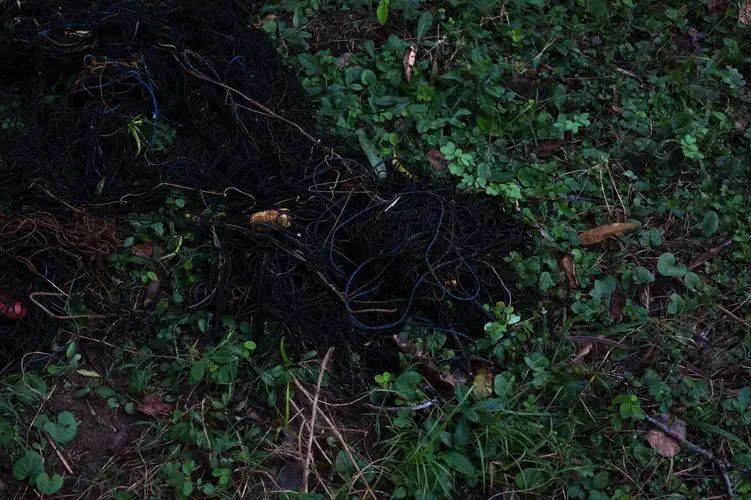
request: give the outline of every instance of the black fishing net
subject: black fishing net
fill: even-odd
[[[54,331],[72,323],[69,300],[75,292],[96,315],[123,314],[129,304],[116,303],[125,295],[102,292],[114,286],[100,263],[117,250],[112,243],[92,249],[93,241],[115,241],[83,236],[119,224],[131,212],[148,213],[163,205],[167,195],[176,189],[190,202],[209,208],[204,213],[223,212],[222,219],[203,216],[173,224],[211,236],[215,256],[209,282],[198,284],[184,306],[252,318],[258,342],[275,343],[282,334],[300,352],[338,344],[342,359],[376,366],[390,356],[383,335],[411,328],[435,329],[462,337],[478,333],[488,318],[481,305],[494,300],[510,300],[516,293],[512,279],[504,273],[503,257],[524,244],[522,227],[490,200],[458,194],[451,187],[412,181],[393,171],[386,180],[372,175],[372,168],[332,146],[343,141],[318,129],[305,92],[264,35],[248,26],[249,15],[237,3],[188,0],[98,2],[32,0],[0,5],[2,28],[0,32],[0,224],[47,217],[48,249],[41,253],[23,234],[42,234],[21,224],[12,237],[0,239],[5,287],[0,294],[25,303],[25,318],[0,318],[0,335],[19,337],[19,327],[39,331],[37,321],[55,322],[40,331]],[[51,294],[33,297],[58,302],[54,311],[28,299],[35,291]],[[30,252],[38,260],[29,272]]]

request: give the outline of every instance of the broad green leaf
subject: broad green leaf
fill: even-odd
[[[545,271],[540,274],[538,285],[541,292],[545,292],[552,286],[553,282],[550,272]]]
[[[29,405],[42,398],[45,396],[47,389],[47,385],[45,381],[39,377],[30,373],[26,373],[22,377],[13,387],[13,392],[22,404]]]
[[[66,444],[71,442],[75,438],[77,431],[77,423],[73,414],[67,411],[64,411],[58,415],[56,423],[51,421],[44,424],[44,429],[50,436],[53,440],[61,444]]]
[[[470,476],[475,473],[475,468],[471,461],[465,456],[455,451],[453,451],[448,453],[443,457],[447,465],[461,474]]]
[[[320,70],[317,59],[313,56],[309,54],[305,53],[298,54],[298,60],[302,66],[314,73],[320,72]]]
[[[645,268],[638,265],[633,271],[633,275],[636,281],[641,284],[651,283],[655,281],[655,277],[654,274]]]
[[[363,41],[362,46],[366,51],[371,58],[375,58],[375,44],[373,40],[368,39],[368,40]]]
[[[617,283],[615,279],[609,276],[605,276],[603,279],[595,281],[593,290],[589,292],[590,296],[596,299],[606,298],[610,296],[616,289]]]
[[[509,390],[513,388],[513,384],[515,377],[513,373],[509,372],[503,372],[503,373],[496,375],[494,379],[494,392],[499,396],[504,397],[508,394]]]
[[[675,315],[680,311],[685,302],[685,300],[679,294],[673,293],[670,297],[670,301],[667,306],[667,310],[668,314]]]
[[[609,482],[609,473],[606,471],[602,471],[595,475],[592,480],[592,484],[594,488],[601,490],[607,486]]]
[[[363,151],[380,179],[385,180],[388,175],[386,168],[382,159],[379,155],[377,148],[374,145],[367,137],[364,131],[360,129],[355,133],[358,137],[360,145]]]
[[[129,492],[122,490],[116,490],[113,496],[113,500],[132,500],[132,497]]]
[[[431,28],[434,21],[434,17],[430,11],[424,11],[420,17],[418,23],[417,33],[417,37],[418,43]]]
[[[14,478],[20,481],[26,480],[27,478],[34,479],[44,470],[42,457],[37,453],[30,450],[26,450],[25,455],[15,462],[12,469],[12,474]]]
[[[365,69],[362,73],[360,78],[363,84],[368,85],[369,85],[373,83],[378,79],[373,71],[369,69]]]
[[[702,225],[705,237],[709,237],[717,231],[719,224],[719,218],[718,214],[714,211],[711,210],[704,213]]]
[[[691,272],[687,272],[684,277],[684,281],[687,288],[694,290],[700,286],[702,281],[700,276],[698,274]]]
[[[687,271],[686,265],[681,263],[677,263],[676,257],[671,253],[667,252],[660,255],[658,259],[657,267],[660,274],[669,277],[682,277],[686,275]]]
[[[388,18],[389,10],[389,0],[381,0],[377,8],[377,18],[380,24],[386,24]]]
[[[115,395],[115,391],[111,388],[107,386],[100,386],[96,388],[95,392],[100,396],[104,398],[108,398],[111,397]]]
[[[37,474],[35,482],[37,488],[42,494],[49,495],[57,493],[61,488],[63,484],[63,479],[60,475],[56,474],[51,477],[46,473]]]
[[[521,489],[531,489],[542,485],[545,481],[544,473],[541,469],[535,468],[526,468],[515,475],[515,482],[517,487]]]
[[[205,370],[204,364],[199,362],[191,366],[190,372],[191,380],[195,382],[198,382],[202,380],[204,376]]]
[[[151,225],[151,227],[159,237],[163,237],[164,233],[164,226],[162,222],[156,222]]]
[[[608,13],[608,8],[606,0],[587,0],[587,9],[593,14],[599,17],[603,16]]]

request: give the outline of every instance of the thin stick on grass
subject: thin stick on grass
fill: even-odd
[[[359,478],[364,485],[367,492],[373,500],[377,500],[377,497],[371,488],[361,469],[355,459],[341,434],[325,412],[321,411],[321,417],[324,419],[334,435],[342,446],[344,450],[351,462],[356,472],[355,480]],[[295,385],[301,393],[305,395],[308,400],[312,403],[314,402],[314,398],[302,385],[297,379],[292,379]]]
[[[56,445],[54,441],[45,430],[43,433],[50,444],[53,450],[57,454],[58,458],[68,473],[68,474],[73,475],[73,471],[71,467],[59,449]]]
[[[309,434],[307,444],[307,453],[304,465],[303,486],[303,491],[308,494],[310,464],[312,460],[315,425],[317,415],[320,390],[326,367],[334,350],[334,347],[330,347],[326,353],[321,364],[319,375],[317,380],[316,389],[312,406]]]

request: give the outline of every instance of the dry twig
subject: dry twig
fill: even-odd
[[[316,390],[313,401],[310,422],[309,435],[307,445],[307,453],[304,465],[303,481],[303,491],[307,494],[309,483],[309,475],[310,465],[312,460],[315,425],[318,408],[318,403],[322,381],[327,365],[334,350],[334,347],[329,348],[324,357],[322,362],[316,386]]]
[[[373,500],[377,500],[377,497],[371,488],[360,467],[355,459],[341,434],[327,415],[322,411],[320,411],[321,417],[324,419],[334,435],[340,443],[351,462],[356,472],[354,480],[359,478],[363,483],[368,494]],[[299,391],[307,397],[310,402],[314,403],[314,398],[302,385],[297,379],[292,380]]]

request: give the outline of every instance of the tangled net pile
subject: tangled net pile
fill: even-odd
[[[267,332],[280,332],[301,351],[342,344],[341,355],[376,361],[385,353],[383,332],[398,332],[408,327],[431,328],[467,336],[488,320],[481,304],[494,300],[509,300],[515,291],[502,271],[503,256],[525,244],[522,228],[489,200],[457,194],[452,188],[417,183],[394,174],[384,181],[355,159],[343,157],[329,146],[342,142],[317,130],[305,92],[264,35],[247,26],[248,14],[230,3],[187,0],[97,2],[29,0],[2,4],[0,41],[0,227],[1,276],[0,299],[22,303],[23,318],[0,318],[0,332],[8,358],[44,346],[43,334],[58,335],[63,324],[75,334],[76,316],[69,299],[76,290],[83,299],[87,314],[106,318],[139,308],[112,300],[106,270],[107,258],[116,252],[116,227],[128,213],[148,213],[163,205],[170,191],[179,190],[191,206],[207,207],[203,214],[225,212],[221,219],[206,216],[174,221],[177,230],[202,233],[215,243],[212,277],[183,306],[250,317]],[[253,214],[274,209],[275,219],[253,218]]]

